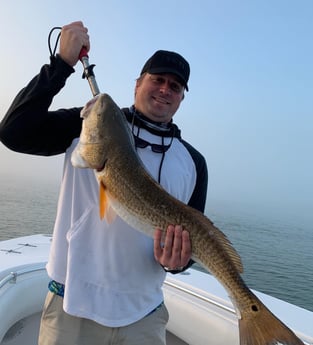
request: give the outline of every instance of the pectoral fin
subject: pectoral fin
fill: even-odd
[[[104,217],[108,224],[110,224],[114,221],[116,217],[116,213],[110,205],[109,199],[107,194],[105,185],[100,180],[99,200],[99,209],[100,217],[101,221]]]

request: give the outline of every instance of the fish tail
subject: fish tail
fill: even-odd
[[[253,305],[250,311],[241,314],[242,318],[239,321],[240,345],[273,345],[277,344],[284,345],[304,345],[304,343],[285,325],[275,316],[260,302],[259,303],[261,304]]]

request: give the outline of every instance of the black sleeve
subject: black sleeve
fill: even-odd
[[[190,154],[191,155],[196,167],[197,176],[196,183],[193,193],[188,203],[188,205],[204,213],[206,201],[208,184],[208,173],[206,161],[205,159],[195,148],[185,141],[181,139],[182,142],[187,149]],[[181,273],[193,265],[195,262],[191,259],[187,265],[181,270],[165,270],[173,274]]]
[[[63,153],[70,144],[74,138],[79,136],[81,128],[80,108],[62,109],[55,111],[48,110],[54,97],[61,89],[65,84],[67,78],[74,72],[73,68],[65,63],[59,56],[51,58],[50,64],[42,67],[39,74],[32,79],[28,85],[19,92],[0,124],[0,139],[3,144],[12,150],[23,153],[42,155],[48,156]]]
[[[188,203],[188,205],[204,213],[207,194],[208,182],[208,172],[206,162],[204,157],[194,148],[188,143],[182,139],[182,142],[185,146],[189,152],[192,157],[196,167],[197,176],[196,183],[193,193]]]

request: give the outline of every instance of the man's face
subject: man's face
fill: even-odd
[[[184,97],[184,86],[180,83],[175,75],[171,74],[151,74],[147,73],[137,80],[135,90],[135,108],[151,120],[158,122],[169,122],[179,107],[180,104]]]

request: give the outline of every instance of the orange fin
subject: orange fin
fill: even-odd
[[[99,198],[99,209],[100,219],[103,219],[105,215],[106,211],[107,205],[108,202],[104,184],[100,181]]]
[[[239,321],[240,345],[270,345],[274,344],[289,345],[304,345],[304,343],[285,325],[275,316],[271,313],[261,301],[256,298],[254,304],[252,304],[250,308],[242,312],[242,317]]]
[[[106,188],[104,184],[100,180],[99,200],[99,212],[101,221],[104,217],[108,224],[110,224],[114,221],[116,217],[116,213],[115,212],[110,205],[109,199],[106,192]]]

